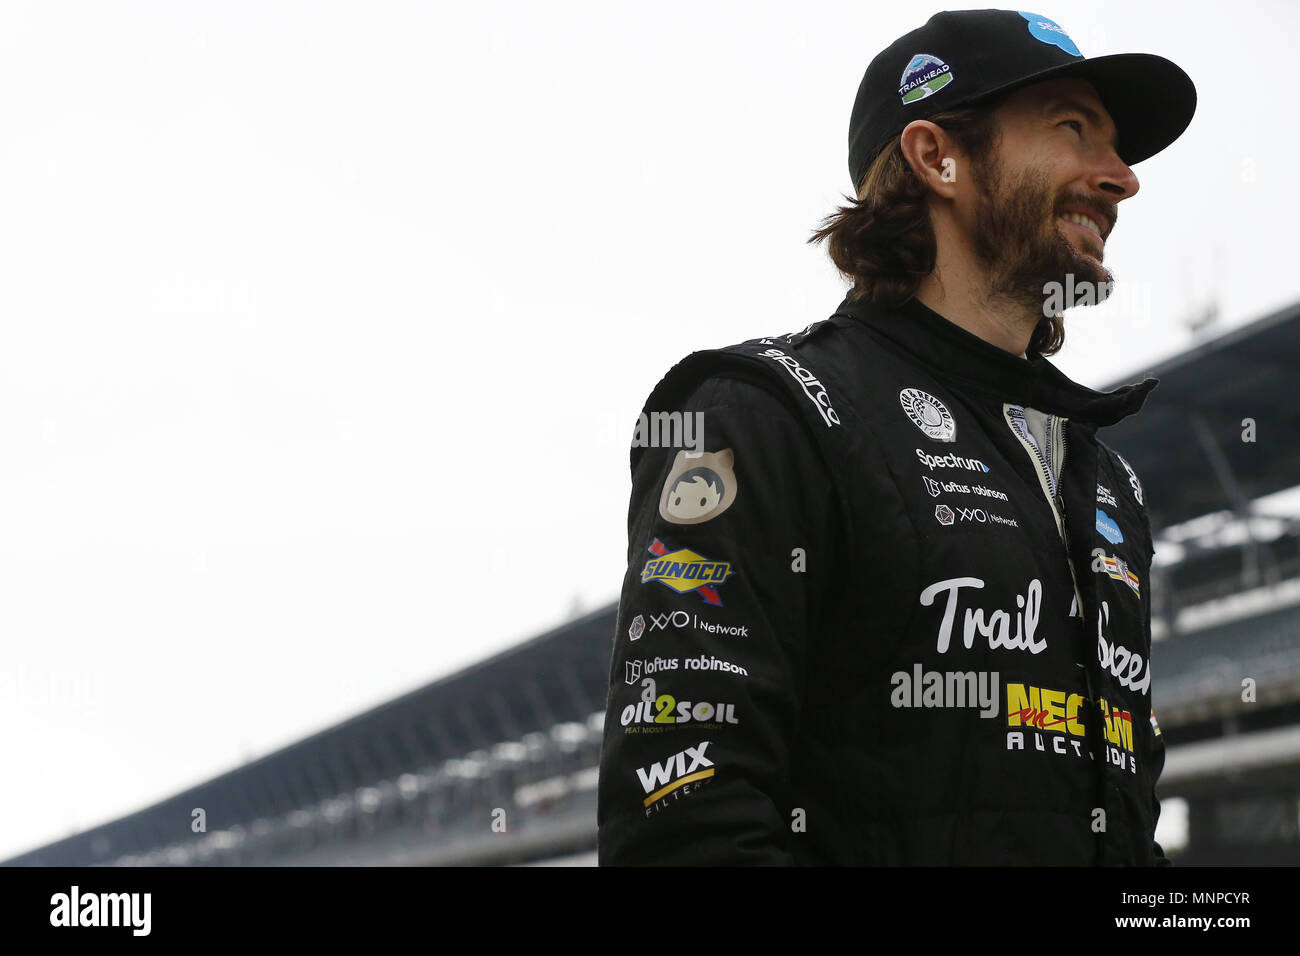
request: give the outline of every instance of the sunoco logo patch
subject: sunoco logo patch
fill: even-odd
[[[733,572],[728,562],[714,561],[688,549],[670,551],[657,537],[648,548],[656,557],[648,561],[643,569],[641,577],[643,584],[656,581],[679,593],[698,592],[705,603],[714,606],[723,606],[716,588],[722,585]]]
[[[912,57],[902,74],[898,91],[904,105],[926,98],[948,85],[955,78],[950,66],[936,56],[926,53],[918,53]]]

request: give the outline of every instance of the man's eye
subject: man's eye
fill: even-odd
[[[1082,136],[1083,130],[1083,124],[1077,120],[1065,120],[1057,125],[1069,125],[1075,127],[1077,132]]]

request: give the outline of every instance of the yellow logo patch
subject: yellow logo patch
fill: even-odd
[[[649,549],[655,557],[647,561],[641,576],[643,584],[656,581],[681,594],[697,591],[706,604],[717,606],[723,605],[716,590],[734,573],[729,562],[711,560],[689,549],[679,549],[671,552],[659,539],[655,539]]]

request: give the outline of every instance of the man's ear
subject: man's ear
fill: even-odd
[[[922,183],[943,198],[952,199],[956,196],[956,182],[966,171],[962,168],[964,159],[941,127],[927,120],[915,120],[901,132],[900,147],[904,158]]]

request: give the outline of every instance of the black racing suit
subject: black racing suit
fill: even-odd
[[[1154,836],[1164,747],[1150,709],[1150,529],[1137,474],[1094,433],[1139,410],[1155,380],[1102,394],[1072,382],[1040,356],[1023,359],[978,339],[915,300],[892,312],[846,300],[832,317],[799,333],[692,354],[672,369],[648,398],[633,440],[628,562],[613,649],[599,785],[600,864],[1167,864]]]

